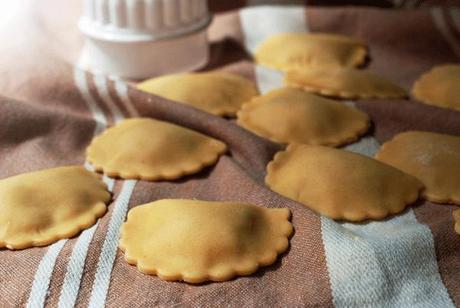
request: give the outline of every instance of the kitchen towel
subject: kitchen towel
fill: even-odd
[[[262,307],[272,306],[371,307],[453,307],[460,302],[460,236],[454,232],[452,213],[456,206],[420,202],[403,213],[385,221],[356,224],[336,222],[319,216],[297,203],[270,191],[264,184],[265,166],[281,147],[240,128],[233,121],[213,116],[187,106],[137,91],[130,82],[79,70],[75,65],[82,46],[82,39],[75,25],[81,9],[79,1],[46,0],[42,1],[10,1],[0,13],[0,178],[41,169],[72,164],[91,166],[85,162],[85,149],[93,137],[125,117],[150,117],[183,125],[224,141],[229,147],[229,152],[220,158],[217,164],[199,173],[171,182],[151,182],[103,178],[115,196],[108,212],[95,226],[68,240],[62,240],[50,246],[16,251],[0,250],[0,307],[103,307],[199,306]],[[426,8],[415,10],[393,10],[370,7],[325,7],[262,5],[224,12],[216,15],[209,29],[211,60],[203,70],[219,70],[236,73],[253,80],[263,93],[282,85],[282,73],[253,64],[252,54],[263,39],[278,32],[324,32],[351,35],[368,43],[370,55],[368,69],[392,79],[408,90],[419,75],[437,64],[458,63],[460,55],[460,11],[455,8]],[[193,285],[177,282],[164,282],[156,277],[142,274],[123,260],[123,254],[117,247],[120,227],[129,208],[163,198],[193,198],[205,200],[239,201],[271,207],[290,207],[295,231],[288,250],[271,266],[262,269],[250,276],[237,278],[228,282]],[[369,114],[373,122],[371,133],[344,149],[371,155],[386,141],[399,132],[417,129],[460,135],[460,112],[425,105],[410,100],[368,100],[349,102]]]

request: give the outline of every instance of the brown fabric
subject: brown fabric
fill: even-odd
[[[410,5],[405,3],[405,0],[333,0],[242,0],[230,1],[212,0],[208,0],[208,7],[213,12],[221,12],[239,9],[243,7],[250,6],[273,5],[282,5],[286,6],[291,5],[325,6],[344,6],[349,5],[370,6],[387,8],[398,7],[411,7],[419,5],[418,0],[413,0],[414,3]],[[457,0],[450,0],[455,4]],[[440,5],[434,0],[435,5]]]
[[[328,18],[323,18],[325,10],[310,8],[308,12],[307,20],[309,21],[311,31],[326,31],[354,36],[363,39],[369,47],[370,57],[369,68],[389,78],[410,91],[413,82],[423,73],[434,65],[458,60],[445,40],[434,24],[429,10],[407,11],[386,11],[374,8],[345,10],[337,8],[326,9]],[[411,22],[407,21],[409,17]]]
[[[396,7],[407,8],[411,9],[416,8],[425,8],[441,6],[460,6],[460,1],[456,0],[401,0],[393,0],[394,3]]]
[[[451,7],[460,7],[460,0],[244,0],[230,1],[208,0],[208,7],[213,12],[222,12],[239,9],[248,6],[275,5],[282,5],[286,6],[291,5],[322,6],[348,6],[352,5],[357,6],[362,6],[386,8],[401,9],[412,9],[436,7],[440,6]]]
[[[429,10],[411,11],[395,11],[390,14],[377,9],[359,9],[351,10],[331,9],[327,10],[328,18],[324,18],[324,9],[309,9],[307,18],[311,31],[334,32],[356,36],[369,44],[371,56],[370,69],[387,76],[410,90],[413,83],[420,75],[435,65],[446,63],[458,63],[459,59],[433,23]],[[382,143],[392,138],[395,134],[409,130],[424,130],[460,136],[460,112],[451,110],[433,107],[410,100],[359,101],[357,106],[369,114],[374,124],[374,135]],[[454,269],[460,267],[460,237],[454,231],[452,212],[454,206],[436,205],[429,202],[421,202],[415,209],[416,216],[423,223],[427,224],[433,233],[440,274],[451,296],[456,303],[460,303],[460,272]],[[450,31],[457,37],[456,28],[450,22]],[[450,15],[444,11],[444,16]],[[458,42],[460,46],[460,36]]]
[[[126,265],[121,251],[117,255],[107,303],[110,306],[116,306],[119,301],[119,294],[125,294],[123,298],[139,307],[143,307],[158,304],[174,305],[179,304],[203,306],[209,304],[217,306],[228,304],[235,307],[247,305],[266,306],[282,305],[297,306],[308,303],[324,306],[330,303],[324,257],[316,257],[323,254],[323,247],[318,238],[320,232],[319,220],[300,206],[273,194],[260,184],[249,177],[241,166],[231,158],[226,156],[211,170],[207,170],[200,175],[181,180],[180,183],[139,183],[131,203],[133,205],[163,198],[195,198],[205,200],[230,200],[253,203],[272,207],[289,206],[293,212],[293,222],[296,227],[296,232],[291,242],[290,251],[273,265],[263,269],[253,276],[241,278],[222,283],[212,283],[201,286],[193,286],[182,283],[170,283],[139,274],[135,268]],[[299,253],[289,253],[296,250]],[[126,281],[133,282],[128,285]]]
[[[137,182],[128,207],[164,198],[197,198],[207,200],[227,200],[248,202],[271,207],[288,207],[292,210],[295,232],[289,249],[276,263],[249,276],[222,283],[209,283],[196,286],[182,283],[168,283],[140,273],[124,261],[122,252],[117,251],[107,298],[107,307],[131,306],[135,307],[184,305],[189,306],[332,306],[332,296],[321,233],[320,218],[299,204],[271,192],[263,183],[266,165],[280,146],[264,140],[238,127],[231,121],[212,116],[186,106],[136,91],[133,87],[129,91],[130,101],[140,115],[178,123],[227,142],[230,150],[217,164],[197,174],[172,182]],[[80,1],[45,0],[39,4],[26,0],[16,0],[24,5],[5,23],[0,23],[0,40],[5,43],[0,49],[0,94],[6,96],[0,99],[0,178],[24,172],[63,165],[84,163],[84,152],[94,133],[95,125],[90,110],[75,82],[73,65],[82,43],[74,24],[80,11]],[[385,75],[409,89],[419,74],[436,64],[459,61],[434,24],[429,11],[393,11],[370,8],[317,8],[307,9],[308,25],[311,31],[343,33],[359,37],[370,45],[371,58],[370,69]],[[374,123],[376,137],[382,142],[407,129],[423,129],[460,135],[460,114],[410,101],[359,101],[358,107],[369,113]],[[416,208],[417,217],[430,227],[434,235],[439,267],[444,282],[454,300],[460,303],[460,274],[456,269],[460,264],[460,237],[454,233],[450,207],[423,203]],[[237,10],[216,16],[209,30],[211,45],[211,61],[204,70],[224,70],[240,74],[255,81],[254,66],[243,46],[243,37]],[[0,250],[0,307],[24,306],[27,302],[35,273],[47,247],[16,251]],[[107,213],[99,222],[86,259],[79,291],[77,307],[88,306],[100,255],[114,207],[112,202]],[[70,256],[77,241],[77,237],[68,241],[60,253],[52,274],[46,302],[46,306],[55,307],[58,303]],[[87,73],[84,79],[91,94],[111,124],[114,118],[96,86],[93,75]],[[118,95],[113,81],[108,81],[108,93],[125,117],[134,115],[125,101]],[[116,180],[114,200],[118,197],[124,181]],[[0,10],[0,20],[5,20],[12,11]]]

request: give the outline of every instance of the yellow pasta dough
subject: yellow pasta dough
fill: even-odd
[[[70,166],[37,171],[18,175],[0,180],[0,248],[21,249],[37,246],[45,246],[64,238],[68,238],[95,224],[96,220],[106,212],[106,204],[110,199],[110,195],[104,184],[94,173],[90,172],[79,166]]]
[[[334,69],[322,68],[307,68],[300,70],[292,70],[287,72],[285,76],[285,82],[290,86],[295,87],[299,87],[311,92],[318,93],[322,95],[350,99],[386,98],[400,98],[406,96],[406,91],[387,79],[366,70],[362,70],[351,68],[338,68]]]
[[[459,210],[455,210],[453,211],[453,215],[455,223],[455,227],[454,227],[456,232],[460,235],[460,208]]]
[[[361,221],[367,219],[382,219],[390,215],[403,211],[406,205],[415,202],[423,186],[421,182],[397,169],[362,155],[342,150],[320,146],[292,144],[285,151],[277,153],[273,161],[268,164],[265,182],[272,190],[301,203],[307,207],[320,214],[334,219],[354,221]]]
[[[260,45],[255,54],[255,58],[256,62],[262,65],[281,70],[300,69],[311,66],[332,67],[354,67],[363,64],[366,58],[367,51],[365,45],[361,42],[355,39],[341,35],[318,33],[309,34],[305,33],[284,33],[271,36]]]
[[[137,89],[166,98],[177,102],[189,105],[215,115],[224,116],[234,116],[243,103],[249,100],[259,93],[253,83],[245,78],[232,74],[220,72],[209,72],[207,73],[192,73],[174,74],[150,79],[138,84]]]
[[[455,109],[460,110],[460,65],[451,64],[449,65],[443,65],[432,68],[432,70],[422,75],[414,84],[412,91],[415,98],[427,104],[445,108]]]
[[[156,180],[167,180],[176,179],[188,174],[196,173],[205,167],[214,164],[220,155],[226,151],[226,145],[222,142],[186,128],[166,122],[144,118],[126,119],[114,127],[107,129],[100,135],[95,137],[87,149],[87,160],[92,163],[96,171],[101,171],[109,176],[131,179]]]
[[[317,96],[300,89],[290,88],[282,88],[270,92],[265,95],[255,98],[249,103],[244,105],[238,114],[238,124],[261,136],[280,143],[295,143],[316,144],[336,146],[354,141],[361,135],[366,132],[369,126],[369,118],[367,114],[345,104]]]
[[[397,135],[391,140],[385,143],[376,155],[377,159],[393,166],[416,177],[425,184],[425,188],[423,195],[425,198],[433,202],[444,203],[451,203],[460,204],[460,137],[428,132],[414,131],[409,131]]]
[[[278,255],[286,250],[289,244],[288,239],[294,229],[289,221],[290,213],[288,208],[272,209],[245,204],[175,199],[177,200],[162,200],[135,207],[129,211],[127,220],[123,225],[121,231],[120,248],[124,251],[127,262],[134,265],[143,273],[155,275],[164,280],[181,280],[191,283],[198,283],[206,281],[225,281],[237,276],[250,275],[260,267],[274,263]]]

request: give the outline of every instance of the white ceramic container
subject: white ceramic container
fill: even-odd
[[[142,79],[167,73],[193,70],[207,64],[209,51],[206,33],[206,29],[210,22],[211,18],[207,8],[206,0],[84,0],[84,6],[83,15],[79,22],[79,28],[86,38],[84,47],[79,62],[80,67],[98,73],[133,79]]]

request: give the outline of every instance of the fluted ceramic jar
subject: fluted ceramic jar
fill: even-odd
[[[79,62],[81,67],[100,73],[127,78],[141,79],[167,73],[192,70],[202,66],[208,61],[208,47],[206,35],[206,29],[210,22],[211,18],[207,8],[206,0],[84,0],[84,6],[83,15],[79,22],[79,28],[86,37],[85,46]]]

